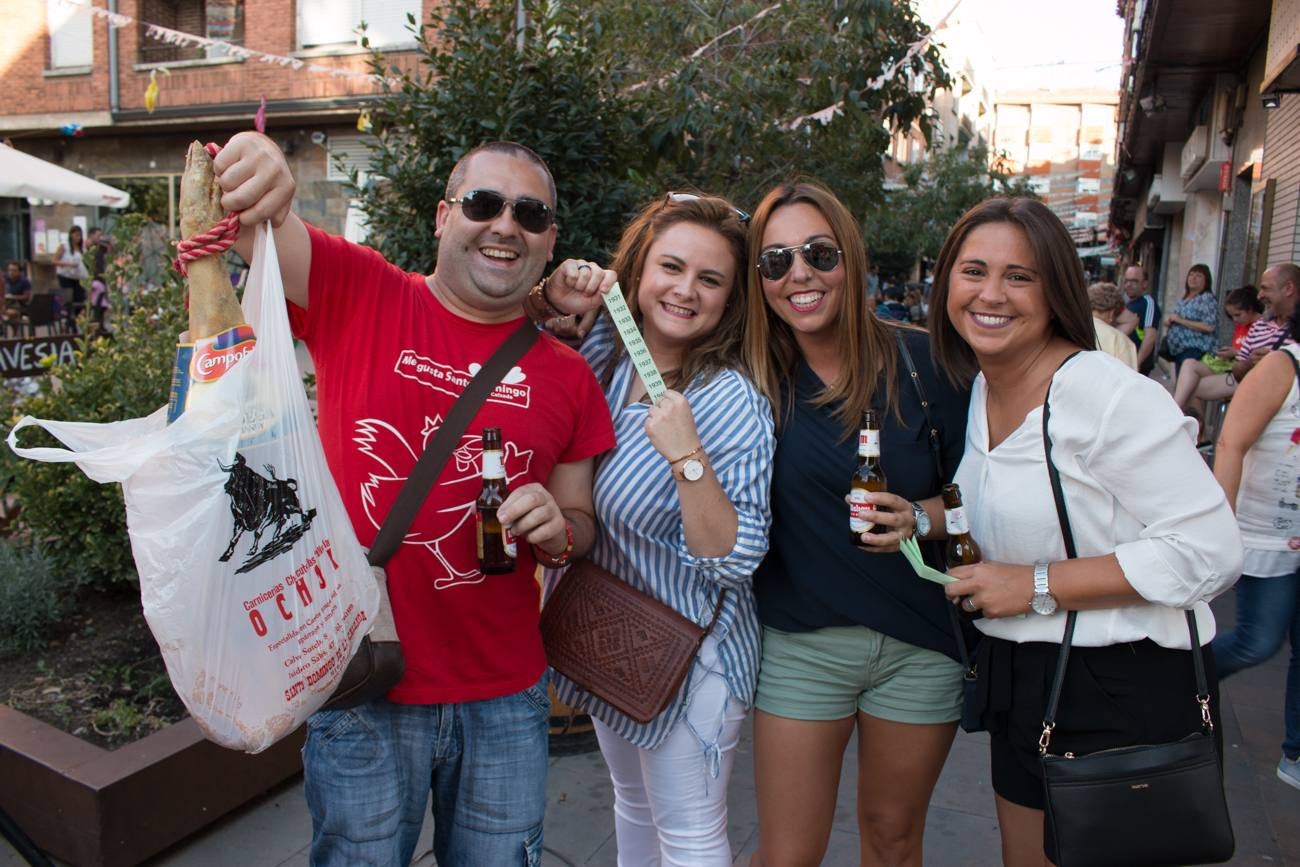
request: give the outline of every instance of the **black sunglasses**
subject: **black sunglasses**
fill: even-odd
[[[719,197],[706,197],[691,193],[681,192],[668,192],[666,195],[666,200],[675,202],[692,201],[707,198],[718,198],[725,204],[731,207],[737,218],[742,224],[746,224],[751,220],[751,215],[747,212],[729,203]]]
[[[450,205],[461,204],[464,215],[470,220],[476,222],[487,222],[496,218],[508,203],[511,207],[515,221],[525,230],[534,234],[540,234],[550,228],[554,221],[553,210],[543,202],[530,198],[511,200],[492,190],[477,189],[468,192],[458,198],[450,198],[446,200]]]
[[[793,264],[795,251],[798,251],[809,266],[821,272],[832,272],[840,262],[841,250],[829,242],[817,240],[800,245],[765,250],[759,255],[757,267],[761,275],[768,280],[779,280],[786,276]]]

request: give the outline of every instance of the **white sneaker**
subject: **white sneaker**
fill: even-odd
[[[1296,759],[1289,759],[1284,755],[1281,759],[1277,768],[1277,775],[1280,780],[1296,789],[1300,789],[1300,758]]]

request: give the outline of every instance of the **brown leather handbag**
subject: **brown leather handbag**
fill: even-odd
[[[557,672],[636,722],[647,723],[660,714],[677,694],[702,643],[720,616],[726,591],[721,592],[708,626],[701,626],[589,560],[579,560],[569,567],[543,610],[540,626],[548,661]]]

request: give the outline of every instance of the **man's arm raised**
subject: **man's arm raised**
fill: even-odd
[[[308,283],[311,261],[311,243],[305,225],[291,210],[296,184],[281,150],[268,136],[254,132],[241,132],[232,137],[214,159],[214,168],[223,193],[221,203],[226,212],[239,211],[241,226],[245,229],[233,247],[247,261],[251,261],[254,247],[254,228],[268,219],[272,223],[285,294],[290,302],[305,309],[308,303]]]

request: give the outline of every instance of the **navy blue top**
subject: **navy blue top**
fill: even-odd
[[[753,579],[762,624],[786,632],[801,632],[829,626],[863,625],[903,641],[959,658],[941,586],[917,577],[901,553],[868,553],[851,544],[845,496],[857,457],[857,435],[846,437],[832,406],[816,407],[810,401],[824,385],[808,365],[800,361],[795,377],[796,408],[781,426],[775,453],[771,500],[773,519],[768,552]],[[946,479],[937,478],[923,412],[903,359],[899,358],[897,395],[904,426],[893,412],[885,411],[883,386],[876,391],[876,405],[881,411],[881,463],[891,492],[913,501],[937,495],[959,466],[964,447],[969,391],[956,389],[933,367],[927,334],[908,330],[905,337],[938,430]]]
[[[1151,328],[1159,328],[1161,317],[1161,313],[1159,305],[1151,295],[1142,295],[1129,301],[1126,307],[1138,317],[1138,324],[1130,336],[1136,346],[1140,348],[1146,329]]]

